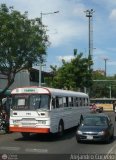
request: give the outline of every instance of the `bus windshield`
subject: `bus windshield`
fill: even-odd
[[[50,96],[46,94],[34,94],[28,95],[24,94],[22,95],[13,95],[12,100],[12,106],[11,108],[15,110],[29,110],[44,109],[49,109]]]

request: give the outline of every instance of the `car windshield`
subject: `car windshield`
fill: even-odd
[[[12,99],[12,109],[19,110],[29,110],[44,109],[49,109],[49,105],[50,99],[49,95],[45,94],[35,94],[31,95],[14,95]]]
[[[107,118],[105,117],[101,117],[98,116],[94,117],[85,117],[82,123],[83,125],[92,126],[102,126],[107,125]]]

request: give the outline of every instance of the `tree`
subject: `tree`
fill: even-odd
[[[53,76],[51,80],[49,78],[49,85],[56,88],[60,88],[69,89],[73,90],[84,89],[84,87],[90,87],[92,84],[92,69],[90,69],[88,68],[92,65],[92,61],[90,62],[89,58],[84,58],[82,53],[78,54],[74,54],[74,59],[71,60],[71,62],[67,62],[64,60],[62,60],[62,66],[58,68],[55,66],[54,68],[52,65],[52,72],[54,76]]]
[[[107,77],[98,71],[94,71],[96,72],[93,72],[92,76],[94,80],[97,80],[95,81],[94,81],[92,86],[91,87],[90,97],[94,98],[107,97],[109,98],[110,96],[110,90],[111,92],[111,97],[116,97],[116,91],[115,93],[116,85],[116,79],[115,74],[113,78],[113,76],[107,76]]]
[[[105,85],[104,87],[105,84],[104,83],[100,81],[101,82],[94,81],[92,87],[91,85],[90,93],[90,97],[100,97],[100,94],[101,96],[104,90]],[[106,77],[97,71],[95,71],[95,73],[94,71],[92,75],[93,79],[94,80],[98,80],[96,79],[100,80],[104,80],[105,78]]]
[[[23,15],[18,11],[14,10],[12,6],[8,8],[5,4],[1,4],[0,9],[0,73],[6,76],[7,80],[7,83],[2,93],[1,94],[5,93],[5,92],[11,85],[14,82],[15,74],[24,69],[28,69],[33,66],[31,65],[41,60],[43,60],[43,56],[46,55],[46,50],[49,44],[48,40],[48,36],[46,34],[45,28],[42,23],[40,18],[30,19],[28,19],[28,14],[26,11]]]

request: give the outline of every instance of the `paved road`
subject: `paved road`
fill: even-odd
[[[79,159],[79,157],[76,157],[80,155],[80,154],[84,154],[85,156],[93,154],[95,156],[105,154],[105,155],[110,154],[113,156],[116,154],[116,123],[114,120],[114,114],[110,112],[106,114],[109,114],[115,127],[114,137],[115,136],[113,141],[109,144],[97,143],[77,143],[75,137],[76,128],[66,131],[63,137],[62,138],[58,138],[55,136],[38,135],[34,135],[30,136],[30,138],[26,140],[23,139],[21,134],[19,133],[12,133],[8,134],[0,135],[0,153],[2,157],[3,155],[2,159],[4,159],[4,154],[6,154],[9,156],[15,156],[13,157],[8,158],[12,160],[18,159],[16,160],[22,159],[20,156],[23,156],[25,160],[27,158],[24,156],[28,156],[28,159],[31,158],[34,160],[36,160],[36,157],[34,158],[33,156],[40,156],[39,159],[40,160],[42,159],[43,160],[43,157],[40,157],[44,155],[44,157],[51,160],[52,158],[56,160],[62,158],[63,160],[66,158],[67,159]],[[62,157],[58,157],[61,156],[62,153]],[[65,158],[63,156],[67,156]],[[85,157],[86,159],[89,157]],[[55,157],[55,158],[53,157],[54,155]]]

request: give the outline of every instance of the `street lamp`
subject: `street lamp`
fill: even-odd
[[[44,13],[42,12],[40,13],[41,15],[40,19],[41,17],[41,30],[42,28],[42,19],[43,15],[46,15],[59,13],[59,11],[54,11],[56,12],[50,12]],[[40,65],[39,70],[39,86],[41,86],[41,77],[42,67],[42,63],[40,59],[40,62],[39,67]]]
[[[41,12],[40,15],[41,13],[41,23],[42,21],[42,17],[43,15],[47,15],[52,14],[59,13],[59,11],[54,11],[56,12],[51,12],[45,13]]]
[[[89,47],[89,57],[93,58],[92,57],[93,43],[93,38],[92,40],[93,36],[92,38],[93,27],[92,29],[93,25],[92,27],[92,20],[91,22],[93,15],[94,12],[96,12],[92,9],[90,10],[83,11],[86,13],[86,17],[89,18],[89,37],[88,35],[89,39],[89,45],[88,43]]]

